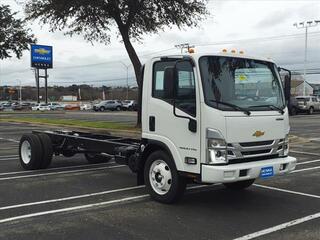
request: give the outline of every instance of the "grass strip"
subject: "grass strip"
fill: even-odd
[[[89,121],[70,119],[55,119],[43,118],[21,117],[7,117],[5,118],[0,119],[1,121],[10,122],[16,122],[37,123],[42,124],[59,125],[66,126],[79,127],[92,128],[105,129],[126,130],[134,131],[135,130],[140,130],[132,126],[125,124],[113,122],[97,121]]]

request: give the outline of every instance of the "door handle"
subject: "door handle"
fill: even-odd
[[[154,132],[155,130],[155,116],[149,116],[149,131],[150,131]]]

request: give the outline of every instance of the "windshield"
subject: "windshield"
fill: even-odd
[[[251,111],[272,110],[276,108],[284,109],[284,102],[281,83],[276,67],[273,63],[264,61],[240,58],[214,56],[200,57],[200,68],[206,104],[212,107],[217,108],[222,110],[239,111],[239,109],[220,103],[228,103]],[[273,109],[269,107],[273,105]]]

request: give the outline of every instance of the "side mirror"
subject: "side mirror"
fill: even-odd
[[[164,71],[164,98],[167,99],[175,99],[175,93],[176,75],[176,68],[174,67],[166,67]]]
[[[290,76],[286,75],[288,76],[285,76],[284,81],[284,90],[285,100],[288,101],[290,100],[291,90],[291,81]]]

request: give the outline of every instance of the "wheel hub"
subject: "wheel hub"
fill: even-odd
[[[152,187],[155,192],[161,195],[165,194],[170,190],[172,181],[172,176],[171,171],[168,165],[165,161],[161,160],[156,160],[151,164],[149,175],[150,183]]]
[[[23,163],[28,164],[31,160],[31,146],[29,142],[28,141],[24,141],[21,146],[21,158],[23,162]]]

